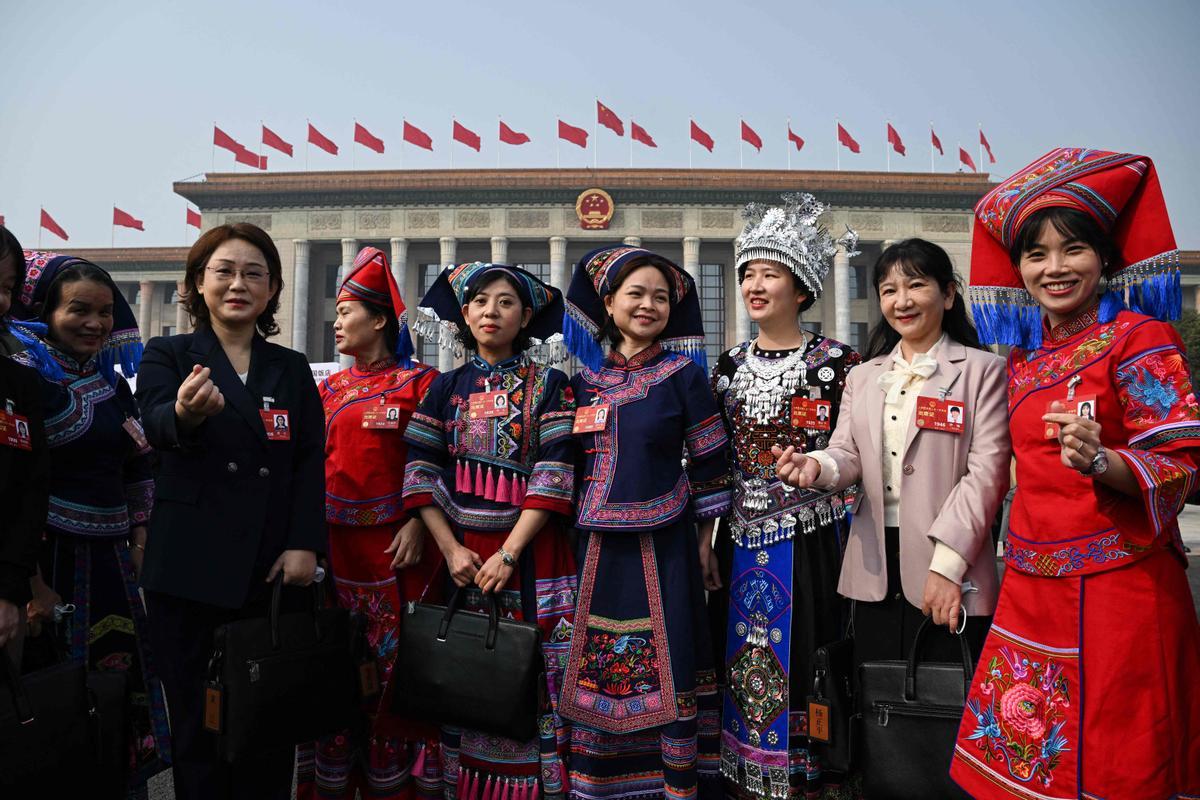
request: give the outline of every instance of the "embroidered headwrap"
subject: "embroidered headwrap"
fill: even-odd
[[[523,305],[533,310],[532,318],[524,330],[530,335],[531,343],[526,352],[534,360],[545,363],[555,363],[567,357],[560,331],[563,313],[563,297],[561,292],[520,267],[486,262],[473,262],[444,268],[420,301],[415,328],[421,336],[437,340],[442,347],[453,351],[456,356],[463,356],[464,348],[459,332],[468,326],[461,311],[473,289],[502,274],[508,277],[515,286]]]
[[[735,243],[735,268],[740,279],[747,264],[758,259],[781,263],[800,279],[811,298],[820,298],[824,280],[830,270],[838,245],[844,246],[850,255],[857,255],[858,234],[847,226],[847,233],[837,240],[818,222],[827,207],[808,192],[782,194],[783,206],[769,206],[759,203],[750,203],[741,212],[746,225]]]
[[[1101,322],[1111,321],[1126,304],[1134,310],[1161,319],[1178,319],[1181,309],[1179,255],[1155,167],[1147,156],[1077,148],[1059,148],[1046,154],[991,190],[976,206],[971,261],[970,297],[975,321],[982,341],[1039,349],[1042,327],[1039,305],[1025,289],[1018,268],[1011,263],[1009,250],[1025,222],[1038,210],[1049,207],[1072,208],[1090,215],[1111,237],[1125,263],[1105,266],[1108,287],[1098,309]]]
[[[63,270],[73,265],[87,264],[107,274],[106,270],[84,259],[51,252],[25,250],[26,276],[11,313],[14,320],[12,331],[26,346],[33,361],[44,377],[56,381],[63,377],[62,369],[41,343],[47,332],[47,326],[38,319],[41,304],[45,302],[50,286]],[[111,384],[116,384],[115,365],[119,364],[123,375],[127,377],[135,376],[144,350],[135,315],[121,292],[116,290],[113,307],[113,328],[103,348],[97,355],[97,368]]]
[[[609,245],[592,251],[583,257],[577,265],[568,291],[563,326],[566,345],[572,354],[592,370],[600,370],[605,358],[604,349],[596,337],[607,316],[603,298],[609,294],[622,268],[631,263],[642,265],[657,265],[666,268],[671,307],[669,319],[659,340],[663,347],[686,355],[707,371],[707,364],[703,326],[697,290],[693,278],[670,260],[654,252],[638,247]]]
[[[411,367],[411,359],[414,349],[408,326],[407,312],[397,284],[384,253],[376,248],[364,247],[356,257],[349,274],[344,280],[337,296],[338,303],[348,300],[365,302],[379,307],[392,309],[400,325],[394,355],[401,368]]]

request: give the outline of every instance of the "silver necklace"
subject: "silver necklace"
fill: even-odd
[[[742,402],[745,413],[758,424],[766,424],[779,415],[783,401],[795,394],[798,388],[806,384],[806,367],[804,356],[808,341],[806,335],[802,345],[786,357],[778,359],[768,359],[755,355],[757,338],[750,343],[745,360],[737,369],[730,388]]]

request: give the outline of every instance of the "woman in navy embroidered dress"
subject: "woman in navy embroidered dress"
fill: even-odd
[[[541,717],[538,738],[521,743],[480,731],[444,727],[441,745],[446,798],[535,800],[539,794],[557,798],[565,792],[566,729],[557,713],[558,694],[571,628],[575,594],[575,570],[562,521],[570,515],[573,480],[571,426],[574,404],[566,375],[531,358],[531,352],[554,357],[562,313],[562,294],[518,267],[478,262],[446,268],[421,301],[419,331],[471,356],[463,366],[436,377],[404,433],[409,449],[403,492],[405,509],[421,517],[445,559],[453,584],[466,592],[465,609],[483,610],[482,592],[494,593],[501,614],[539,625],[551,708]]]
[[[719,585],[710,539],[715,518],[729,510],[730,494],[725,431],[705,374],[698,299],[693,279],[667,259],[641,248],[609,247],[591,253],[579,263],[571,285],[565,329],[570,349],[586,366],[572,381],[579,407],[575,426],[582,449],[576,523],[583,555],[576,620],[561,705],[563,715],[573,721],[571,743],[571,794],[578,798],[719,797],[717,697],[703,592]],[[614,348],[604,359],[601,341]]]
[[[37,369],[49,383],[45,421],[52,460],[50,502],[38,574],[34,577],[33,623],[50,618],[55,602],[73,603],[77,610],[68,620],[70,658],[85,662],[89,669],[125,671],[129,676],[134,705],[129,777],[131,796],[145,796],[147,779],[163,768],[170,755],[163,693],[150,652],[146,613],[136,588],[154,495],[150,450],[141,428],[139,411],[127,382],[114,371],[117,364],[125,375],[136,374],[142,344],[132,312],[107,272],[87,261],[52,253],[26,251],[27,274],[19,299],[18,316],[42,321],[14,325],[14,332],[25,340],[29,348],[13,358]]]

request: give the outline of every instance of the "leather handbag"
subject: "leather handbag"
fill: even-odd
[[[39,796],[48,797],[83,791],[87,788],[88,766],[92,761],[89,731],[92,708],[86,683],[87,674],[83,663],[64,661],[22,676],[4,648],[0,646],[0,796],[9,797]]]
[[[205,728],[217,735],[219,756],[229,764],[270,750],[310,741],[354,725],[360,712],[356,670],[347,609],[322,606],[319,583],[310,589],[314,607],[308,611],[281,613],[282,576],[273,583],[269,616],[233,621],[217,628],[205,688]]]
[[[844,773],[852,772],[854,752],[851,721],[854,712],[853,681],[853,638],[844,638],[819,647],[813,654],[814,679],[812,695],[808,696],[809,749],[817,756],[822,769]]]
[[[493,594],[483,594],[487,614],[461,611],[465,590],[458,589],[445,606],[420,603],[411,605],[402,619],[394,679],[393,710],[404,716],[437,724],[449,724],[525,742],[536,736],[544,683],[544,672],[539,629],[535,624],[499,618]]]
[[[862,748],[859,759],[863,777],[863,794],[873,800],[907,800],[918,797],[927,800],[970,798],[948,777],[951,759],[967,693],[974,670],[970,649],[965,637],[958,635],[962,663],[920,662],[918,656],[924,635],[935,626],[928,616],[918,629],[907,660],[867,662],[861,665],[859,707],[861,715]]]

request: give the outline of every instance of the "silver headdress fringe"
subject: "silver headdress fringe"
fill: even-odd
[[[743,209],[744,229],[736,241],[735,268],[739,272],[745,264],[755,260],[767,260],[782,263],[796,275],[815,298],[820,296],[823,283],[839,245],[843,246],[850,256],[857,255],[858,234],[847,226],[845,234],[836,240],[818,221],[828,207],[809,193],[789,193],[782,195],[783,206],[770,206],[760,203],[750,203]]]
[[[425,340],[437,342],[440,347],[449,351],[457,358],[463,358],[466,352],[457,323],[447,320],[441,320],[431,308],[419,307],[412,328]],[[558,332],[543,340],[531,337],[530,344],[525,353],[534,362],[545,365],[553,365],[564,361],[570,356],[563,335]]]

